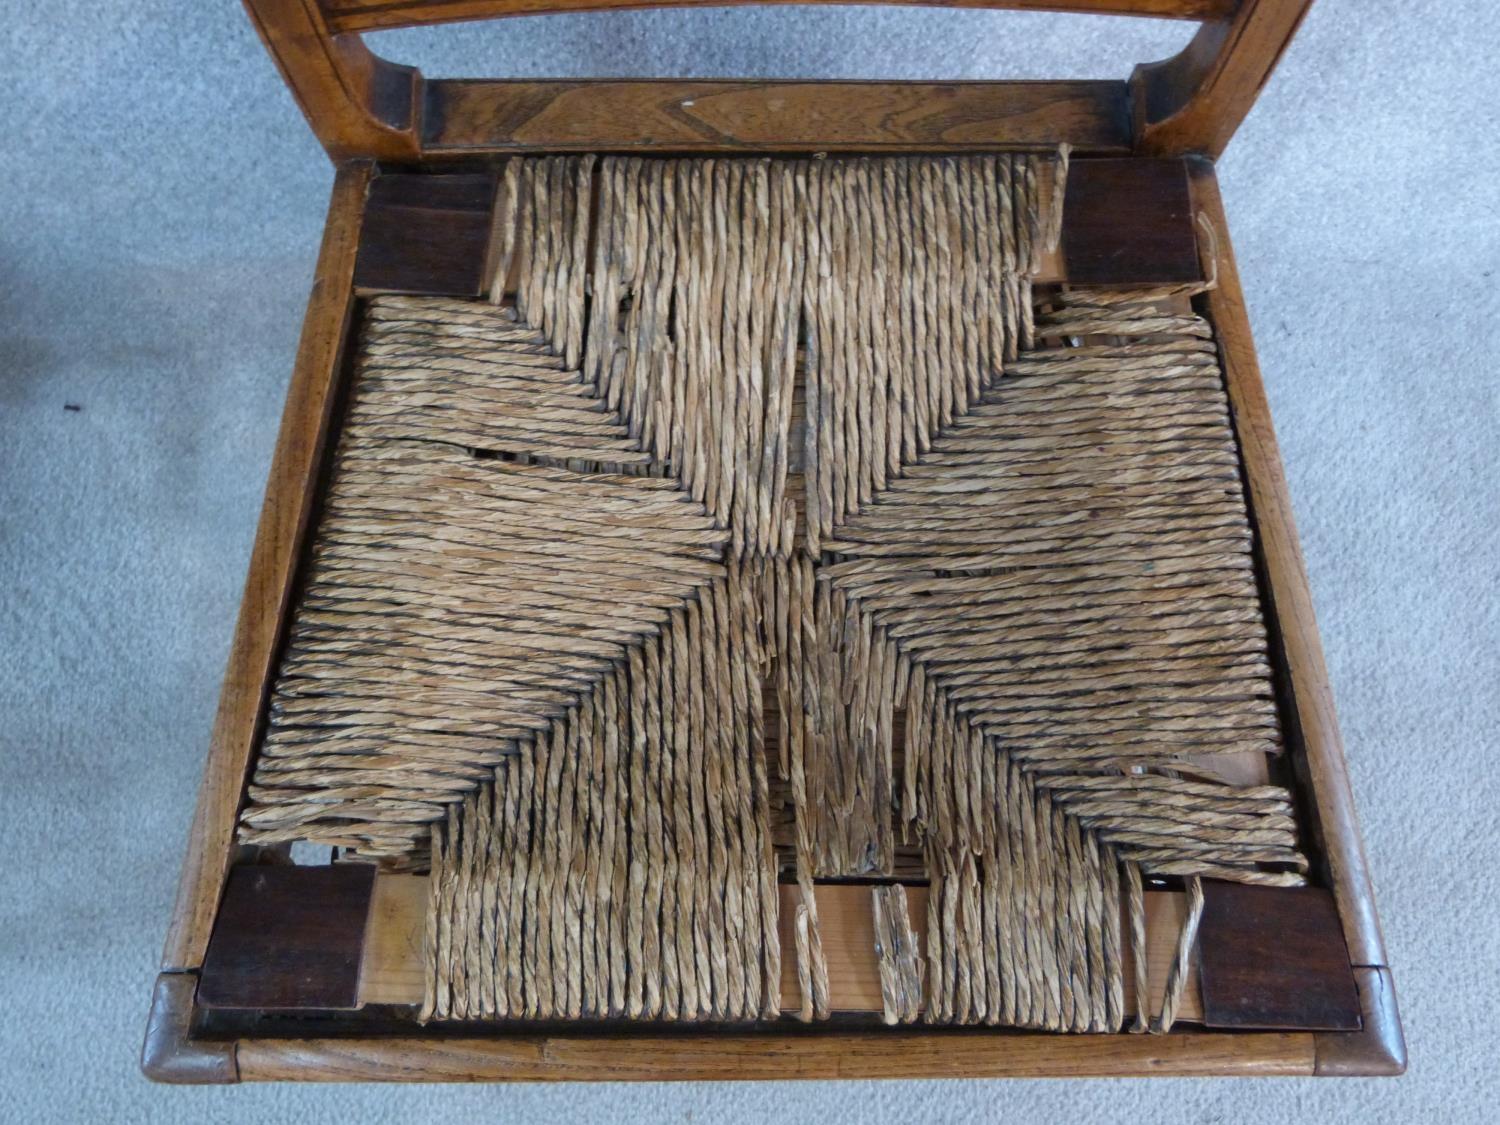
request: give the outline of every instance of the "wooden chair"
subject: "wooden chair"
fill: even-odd
[[[673,6],[672,0],[245,0],[252,19],[337,171],[329,214],[147,1033],[142,1067],[156,1081],[674,1079],[1078,1075],[1340,1075],[1400,1073],[1406,1056],[1303,563],[1212,163],[1247,113],[1309,6],[1309,0],[957,0],[955,5],[1197,20],[1200,29],[1177,57],[1137,67],[1128,80],[955,82],[435,80],[371,53],[360,37],[366,31],[544,12]],[[319,509],[363,300],[378,292],[434,292],[476,298],[493,263],[495,166],[507,156],[555,153],[784,155],[1039,152],[1070,145],[1073,160],[1061,255],[1045,271],[1052,282],[1153,283],[1180,279],[1184,243],[1190,273],[1213,280],[1192,302],[1214,329],[1248,496],[1284,727],[1313,868],[1310,897],[1238,900],[1226,910],[1245,950],[1266,950],[1289,925],[1338,962],[1331,967],[1292,952],[1257,976],[1252,952],[1243,989],[1298,989],[1352,971],[1359,1011],[1353,1025],[1277,1024],[1242,1011],[1161,1037],[856,1025],[743,1029],[539,1027],[426,1030],[380,1007],[407,990],[412,917],[421,907],[365,868],[280,890],[272,853],[237,843],[236,828]],[[312,1002],[215,1004],[199,987],[212,939],[279,925],[303,962],[249,967],[266,980],[305,969],[327,985]],[[419,269],[408,254],[412,221],[444,252]],[[377,963],[395,975],[368,985]],[[403,194],[420,177],[415,205]]]

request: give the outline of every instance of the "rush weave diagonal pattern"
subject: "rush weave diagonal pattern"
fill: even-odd
[[[1067,153],[1049,156],[796,160],[517,158],[505,165],[491,302],[384,296],[368,302],[335,460],[240,827],[245,842],[320,841],[390,867],[431,871],[423,1019],[767,1020],[783,1013],[778,881],[795,882],[792,947],[804,1020],[831,1013],[815,888],[819,879],[871,879],[885,1022],[987,1023],[1083,1032],[1172,1026],[1207,878],[1295,886],[1306,871],[1286,790],[1224,781],[1215,762],[1280,752],[1282,743],[1237,450],[1211,328],[1181,291],[1039,290],[1034,281],[1060,222]],[[1191,906],[1163,1007],[1147,1011],[1143,893],[1150,879],[1183,879]],[[903,883],[928,883],[926,918],[910,917]]]

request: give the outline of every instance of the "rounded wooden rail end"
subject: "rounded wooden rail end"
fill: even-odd
[[[231,1084],[239,1081],[235,1042],[193,1039],[190,1034],[192,1009],[197,983],[197,973],[162,972],[157,978],[141,1055],[141,1070],[153,1082],[178,1085]]]
[[[1390,968],[1381,967],[1356,967],[1354,971],[1358,988],[1364,1026],[1356,1033],[1317,1033],[1315,1072],[1316,1076],[1349,1077],[1398,1076],[1406,1072],[1407,1054]]]

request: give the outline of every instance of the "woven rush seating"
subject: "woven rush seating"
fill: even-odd
[[[366,302],[346,412],[238,830],[243,843],[319,842],[389,870],[430,871],[423,1020],[764,1020],[782,1017],[782,883],[796,888],[790,927],[802,1020],[829,1018],[829,986],[814,887],[825,880],[871,881],[886,1022],[1000,1025],[1077,1032],[1171,1029],[1203,904],[1202,879],[1297,887],[1307,871],[1288,790],[1234,781],[1220,763],[1280,753],[1283,746],[1239,459],[1212,330],[1184,289],[1057,288],[1035,281],[1061,224],[1068,152],[1043,155],[796,159],[513,158],[505,165],[489,301],[382,295]],[[1163,1002],[1148,1008],[1144,889],[1152,880],[1181,881],[1189,900]],[[907,887],[926,885],[924,917],[909,909]]]

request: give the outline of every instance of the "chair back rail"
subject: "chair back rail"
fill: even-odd
[[[1128,80],[1043,82],[637,81],[426,80],[418,70],[383,59],[363,44],[363,31],[565,11],[722,6],[725,0],[244,0],[249,13],[315,133],[335,161],[364,157],[411,165],[463,154],[578,150],[659,152],[938,151],[1039,147],[1067,143],[1085,152],[1218,156],[1249,110],[1312,0],[903,0],[926,5],[1085,13],[1192,20],[1201,25],[1183,52],[1165,61],[1138,66]]]

